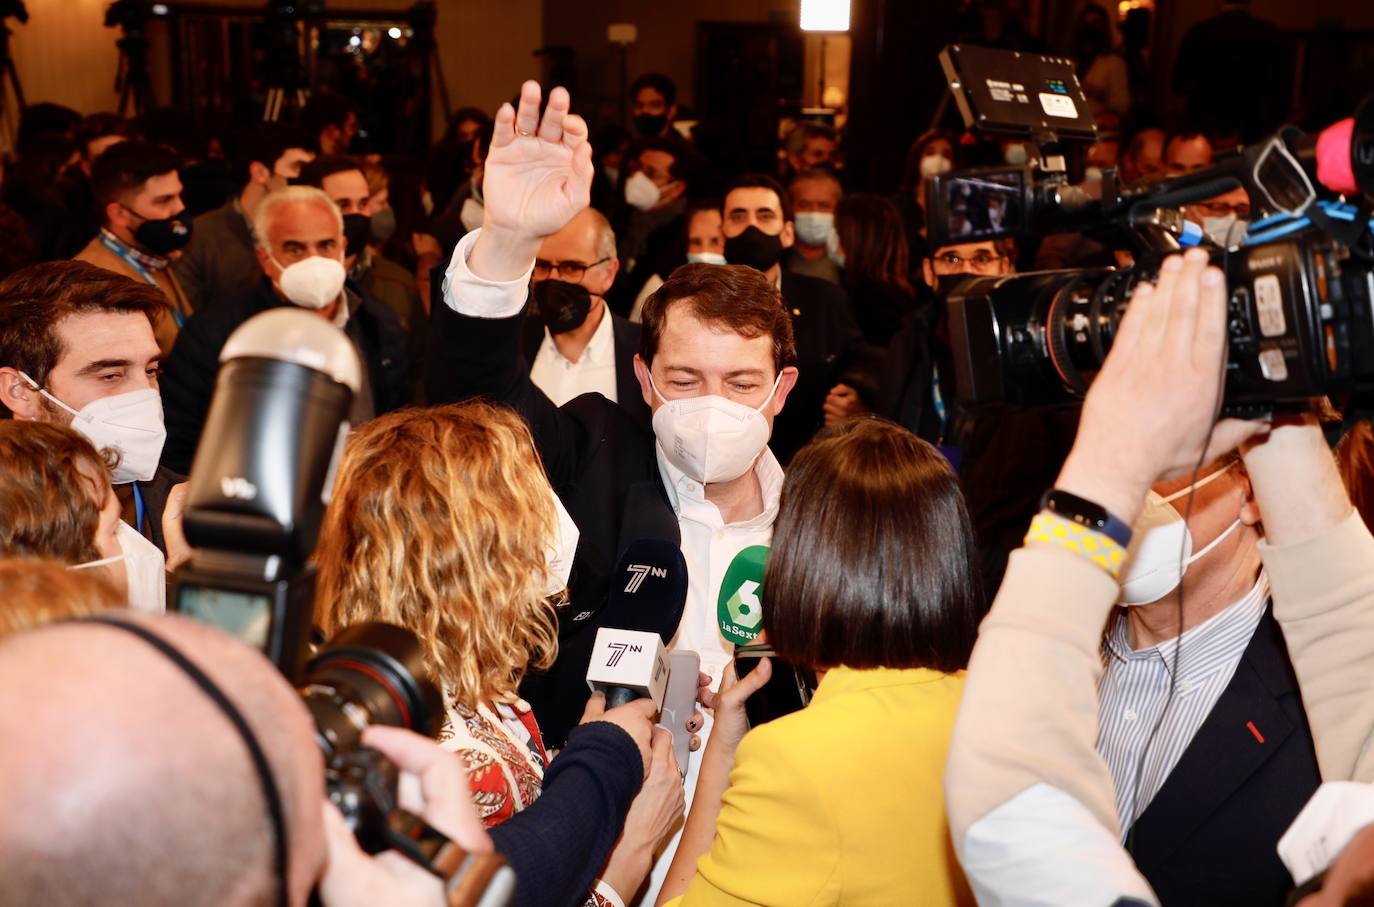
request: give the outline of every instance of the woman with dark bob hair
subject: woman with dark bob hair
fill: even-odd
[[[693,805],[659,903],[804,905],[973,904],[950,844],[941,785],[949,741],[980,614],[971,523],[955,473],[934,447],[892,423],[860,418],[824,433],[793,458],[783,487],[762,594],[766,637],[782,661],[814,669],[822,679],[808,708],[748,730],[743,703],[775,670],[766,659],[740,681],[729,670],[715,701],[715,727],[705,751]]]

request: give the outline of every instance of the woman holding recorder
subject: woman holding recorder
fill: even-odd
[[[796,455],[787,472],[763,587],[764,629],[780,660],[814,669],[822,678],[809,707],[749,730],[743,702],[772,675],[766,658],[740,681],[729,670],[715,701],[715,728],[706,747],[695,799],[658,904],[689,905],[756,903],[791,905],[972,904],[950,843],[941,785],[951,731],[980,614],[971,525],[955,474],[935,448],[892,423],[860,418],[828,431]]]

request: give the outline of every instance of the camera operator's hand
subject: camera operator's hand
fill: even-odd
[[[601,876],[602,881],[609,885],[626,900],[634,895],[652,867],[654,853],[659,845],[673,830],[685,812],[685,793],[682,777],[673,750],[671,733],[656,727],[653,731],[651,764],[648,777],[627,813],[623,831]]]
[[[469,787],[459,758],[423,736],[399,728],[371,727],[363,734],[363,743],[383,753],[400,768],[399,800],[401,808],[413,813],[470,853],[489,853],[494,848],[472,804]],[[394,851],[372,856],[362,851],[337,808],[327,801],[322,804],[329,863],[319,888],[323,903],[329,907],[348,907],[381,904],[403,907],[445,904],[443,883],[435,876]]]
[[[1267,423],[1217,419],[1227,342],[1227,297],[1223,272],[1208,265],[1207,253],[1192,249],[1184,256],[1171,256],[1163,263],[1156,285],[1142,283],[1135,292],[1105,362],[1084,403],[1077,439],[1055,486],[1100,504],[1128,524],[1136,520],[1149,487],[1160,479],[1181,473],[1230,450],[1267,428]]]
[[[542,238],[560,230],[572,217],[589,204],[593,171],[587,125],[580,116],[569,113],[570,96],[562,87],[552,90],[541,122],[539,114],[541,86],[529,80],[522,87],[517,109],[503,103],[496,116],[493,136],[483,178],[484,226],[468,262],[473,274],[495,281],[515,280],[526,273]]]
[[[608,711],[605,707],[605,695],[600,692],[594,692],[589,699],[579,724],[603,721],[615,724],[630,736],[639,750],[643,763],[644,777],[648,777],[651,767],[651,747],[657,710],[651,699],[639,699]]]

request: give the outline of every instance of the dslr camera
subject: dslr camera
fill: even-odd
[[[226,342],[207,420],[193,462],[184,524],[195,555],[172,577],[170,608],[215,626],[261,650],[299,690],[316,724],[316,738],[325,759],[326,791],[367,853],[395,849],[445,881],[448,904],[466,907],[502,907],[513,899],[516,878],[498,855],[470,855],[398,804],[399,770],[384,755],[361,744],[362,733],[373,724],[401,727],[434,737],[443,719],[442,696],[424,669],[421,643],[407,630],[378,622],[349,627],[310,656],[316,574],[310,560],[348,430],[347,413],[363,378],[357,355],[345,334],[316,315],[291,307],[269,310],[243,323]]]
[[[1025,167],[955,171],[927,181],[928,235],[935,246],[1076,231],[1131,250],[1135,264],[1129,268],[1065,270],[960,280],[946,297],[958,398],[965,407],[996,401],[1032,406],[1072,403],[1084,395],[1104,361],[1136,284],[1154,279],[1165,255],[1202,245],[1226,274],[1228,291],[1228,348],[1221,413],[1252,418],[1306,408],[1314,396],[1346,401],[1374,390],[1374,256],[1368,198],[1374,191],[1374,97],[1363,103],[1355,117],[1313,138],[1292,129],[1218,159],[1214,167],[1140,186],[1120,186],[1114,171],[1106,170],[1100,188],[1072,185],[1065,165],[1064,146],[1094,142],[1097,130],[1069,59],[954,45],[940,53],[949,87],[967,127],[980,133],[1020,138],[1039,151]],[[1260,219],[1224,238],[1208,237],[1178,209],[1238,188],[1245,189]]]

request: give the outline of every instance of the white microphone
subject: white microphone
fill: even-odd
[[[668,657],[661,636],[657,633],[603,627],[598,630],[587,673],[587,681],[592,690],[604,692],[606,699],[606,708],[610,709],[637,699],[646,698],[653,700],[656,710],[661,709],[669,675]]]

